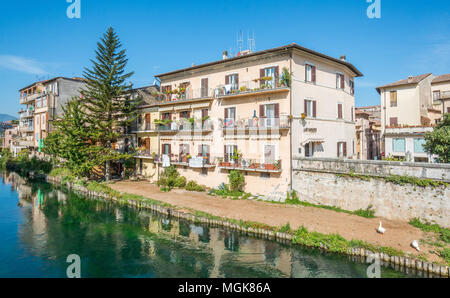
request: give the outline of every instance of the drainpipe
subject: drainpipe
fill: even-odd
[[[290,151],[290,191],[294,190],[293,189],[293,184],[292,186],[293,180],[293,159],[292,161],[293,156],[292,151],[293,151],[292,142],[292,132],[294,119],[292,117],[291,125],[290,123],[291,127],[289,134],[290,134],[290,148],[289,153]],[[290,96],[290,105],[289,103],[290,111],[290,115],[292,115],[292,88],[293,84],[292,75],[291,76]],[[289,54],[290,60],[290,74],[292,74],[292,51],[290,51],[290,56]]]

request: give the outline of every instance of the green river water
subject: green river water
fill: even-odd
[[[15,174],[0,173],[0,237],[2,244],[0,248],[0,277],[66,277],[67,255],[79,254],[81,262],[81,276],[85,278],[104,277],[143,277],[147,278],[178,277],[186,278],[195,277],[243,277],[247,278],[270,277],[365,277],[368,264],[352,261],[349,257],[328,253],[315,249],[305,248],[247,236],[224,229],[198,225],[161,216],[148,211],[137,210],[101,201],[89,199],[46,183],[28,183]],[[412,276],[387,268],[382,268],[382,277],[408,277]]]

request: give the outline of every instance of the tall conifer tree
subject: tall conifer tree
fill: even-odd
[[[110,170],[111,161],[115,161],[129,159],[130,155],[116,151],[113,145],[119,140],[126,127],[129,127],[136,117],[136,109],[138,101],[128,99],[132,86],[128,80],[133,74],[133,72],[128,73],[125,71],[128,60],[126,57],[126,51],[122,47],[120,40],[111,26],[97,44],[96,56],[95,60],[91,60],[93,65],[91,69],[85,68],[84,75],[87,85],[81,92],[89,123],[96,132],[97,130],[96,144],[103,148],[101,156],[105,165],[105,179],[110,180],[111,173]]]

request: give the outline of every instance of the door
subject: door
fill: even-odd
[[[266,123],[266,127],[270,128],[271,127],[272,127],[276,117],[275,116],[275,106],[274,104],[270,104],[265,106],[266,112],[265,110]]]
[[[266,86],[271,87],[269,88],[274,88],[275,86],[275,68],[267,68],[265,71],[265,76],[268,77],[272,77],[272,80],[270,81],[266,81]]]

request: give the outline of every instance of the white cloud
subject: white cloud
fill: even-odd
[[[0,55],[0,68],[4,68],[16,71],[36,75],[45,75],[49,73],[44,70],[44,65],[41,63],[35,60],[17,56],[9,55]]]

